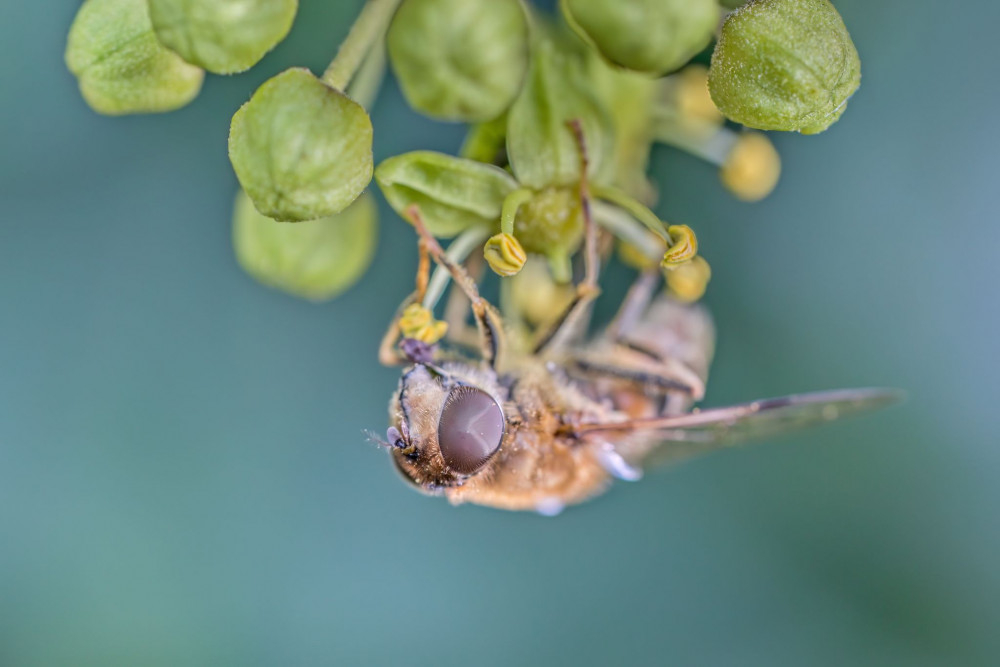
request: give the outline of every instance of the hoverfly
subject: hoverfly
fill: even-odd
[[[703,397],[715,339],[711,317],[703,306],[678,302],[664,293],[658,294],[659,270],[641,272],[610,324],[593,338],[587,338],[592,303],[598,294],[600,252],[586,187],[580,187],[584,222],[583,277],[554,323],[512,336],[511,308],[504,307],[504,315],[481,296],[476,283],[451,246],[446,253],[425,226],[416,205],[406,213],[419,235],[420,259],[416,291],[402,303],[382,342],[379,355],[382,364],[405,366],[389,405],[389,426],[384,444],[401,476],[424,494],[443,495],[453,504],[471,503],[509,510],[527,510],[549,515],[602,493],[614,479],[634,481],[653,463],[679,460],[751,440],[765,438],[888,405],[900,399],[899,391],[880,389],[853,389],[802,394],[713,409],[693,408]],[[440,291],[449,278],[454,284],[446,311],[448,348],[400,337],[400,318],[411,303],[434,303],[427,291]],[[460,346],[479,349],[472,358],[453,349]],[[431,258],[439,266],[429,282]],[[466,323],[469,309],[477,326],[473,329]]]

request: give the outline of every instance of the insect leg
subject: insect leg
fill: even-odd
[[[416,229],[423,245],[435,262],[448,271],[456,285],[468,299],[480,333],[480,348],[483,359],[492,365],[496,365],[503,349],[503,329],[500,315],[479,293],[476,284],[463,267],[447,256],[437,241],[428,231],[423,221],[418,207],[414,205],[407,209],[406,214]]]
[[[622,304],[614,318],[605,331],[604,336],[613,341],[617,341],[631,332],[648,308],[655,294],[659,281],[659,269],[655,267],[640,273],[629,290]]]
[[[470,308],[470,302],[463,292],[456,288],[449,293],[444,310],[444,320],[448,325],[448,331],[445,338],[450,342],[465,348],[475,349],[479,343],[478,330],[467,323],[467,318]]]
[[[569,123],[579,147],[581,159],[581,177],[579,186],[581,203],[581,211],[584,222],[584,278],[577,286],[577,294],[561,315],[548,330],[544,331],[534,346],[534,352],[539,353],[564,345],[575,330],[581,327],[593,301],[601,293],[598,283],[600,260],[597,239],[597,228],[591,212],[591,200],[587,175],[589,160],[582,126],[577,119]]]
[[[379,362],[383,365],[388,366],[406,365],[410,360],[398,348],[396,344],[400,336],[399,319],[406,307],[418,300],[418,292],[413,292],[399,305],[380,343],[378,355]]]
[[[660,396],[664,402],[659,411],[665,412],[672,407],[671,397],[678,396],[684,404],[704,398],[705,381],[684,364],[674,359],[662,360],[641,349],[619,346],[610,353],[581,354],[573,356],[572,365],[573,371],[592,378],[604,378],[634,387],[635,392],[651,397]]]

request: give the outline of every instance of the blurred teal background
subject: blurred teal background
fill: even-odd
[[[983,665],[1000,663],[1000,454],[998,428],[1000,337],[998,189],[1000,145],[994,117],[1000,99],[995,42],[1000,7],[984,0],[950,5],[928,0],[837,0],[863,59],[864,84],[841,122],[820,137],[776,136],[786,170],[775,196],[753,207],[727,197],[709,166],[664,148],[655,157],[664,218],[695,224],[715,272],[709,298],[721,335],[708,401],[711,405],[832,386],[889,385],[910,390],[905,406],[768,446],[720,454],[650,476],[554,519],[449,505],[406,489],[362,430],[382,431],[396,372],[376,364],[377,338],[411,282],[415,261],[413,232],[383,207],[382,238],[374,268],[359,286],[327,306],[304,303],[257,285],[239,270],[230,250],[229,214],[236,183],[225,154],[229,117],[261,81],[291,64],[323,69],[360,2],[304,0],[291,38],[247,76],[209,78],[197,102],[173,115],[109,119],[87,109],[61,59],[76,1],[0,5],[0,463],[0,665],[637,664],[712,665]],[[462,132],[415,116],[390,83],[374,110],[377,158],[416,148],[457,149]],[[612,278],[618,294],[628,276],[618,268]]]

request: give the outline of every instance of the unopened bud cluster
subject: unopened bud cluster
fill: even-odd
[[[368,190],[373,177],[390,207],[401,214],[416,207],[428,232],[439,239],[454,239],[456,261],[465,261],[477,248],[492,271],[516,282],[522,295],[526,281],[548,281],[528,299],[533,320],[540,321],[547,293],[555,309],[575,275],[586,229],[597,226],[601,242],[588,250],[606,260],[614,252],[640,271],[662,270],[667,289],[683,302],[702,297],[711,273],[691,226],[660,219],[672,217],[669,205],[657,207],[657,193],[663,186],[647,168],[653,145],[666,144],[714,164],[723,188],[740,200],[753,203],[769,195],[780,181],[781,159],[766,130],[821,133],[840,117],[860,82],[860,61],[843,21],[829,0],[560,0],[556,16],[545,13],[528,0],[365,0],[358,18],[324,73],[292,67],[265,81],[232,116],[228,154],[241,187],[233,219],[234,246],[241,265],[261,282],[309,299],[329,299],[357,280],[370,265],[378,214]],[[288,35],[298,11],[298,0],[85,0],[70,28],[65,57],[89,106],[104,114],[150,113],[174,110],[196,99],[207,73],[227,75],[250,69]],[[468,123],[467,139],[458,155],[416,150],[373,164],[374,129],[368,113],[389,65],[408,105],[436,121]],[[424,304],[403,314],[407,337],[432,345],[446,329]]]

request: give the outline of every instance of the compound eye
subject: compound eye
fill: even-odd
[[[438,441],[444,460],[451,469],[461,474],[473,474],[486,464],[499,447],[504,433],[505,420],[502,410],[492,396],[482,390],[468,386],[461,386],[452,390],[445,402],[438,425]]]

